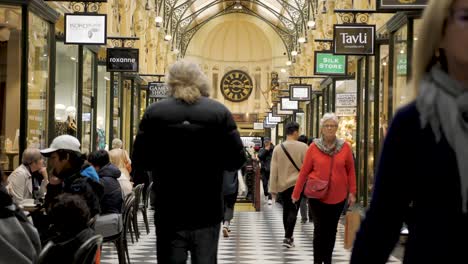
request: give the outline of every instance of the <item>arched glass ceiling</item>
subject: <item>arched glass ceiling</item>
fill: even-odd
[[[164,15],[164,27],[167,33],[172,35],[172,42],[173,48],[177,48],[181,50],[183,55],[190,40],[197,31],[202,26],[212,19],[226,14],[235,13],[242,13],[254,16],[264,21],[272,27],[279,35],[282,39],[288,52],[294,50],[296,46],[298,38],[304,35],[307,21],[313,18],[317,0],[156,0],[160,15]]]

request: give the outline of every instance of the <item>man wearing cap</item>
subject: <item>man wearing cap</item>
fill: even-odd
[[[270,175],[270,170],[271,162],[274,146],[271,142],[270,138],[265,137],[267,138],[264,138],[264,147],[260,149],[258,156],[258,157],[261,162],[261,169],[263,188],[266,201],[267,199],[270,206],[272,203],[272,197],[268,190]]]
[[[80,142],[75,137],[68,135],[61,135],[54,139],[49,148],[41,150],[42,155],[48,158],[48,161],[53,170],[47,188],[45,203],[46,208],[53,204],[56,197],[62,193],[81,194],[86,201],[93,217],[100,212],[100,198],[103,193],[103,186],[100,184],[98,175],[93,167],[85,163],[80,150]]]

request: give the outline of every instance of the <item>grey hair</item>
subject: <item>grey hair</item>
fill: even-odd
[[[120,148],[118,149],[122,148],[123,144],[122,140],[121,140],[117,138],[116,138],[112,140],[112,147],[113,149],[118,148]]]
[[[181,60],[172,65],[166,77],[166,82],[168,86],[169,90],[169,96],[179,99],[189,104],[194,104],[201,96],[209,97],[209,92],[210,86],[207,78],[198,65],[192,62]]]
[[[22,164],[26,165],[30,165],[31,164],[42,159],[43,157],[39,149],[35,148],[26,148],[23,153],[22,156]]]
[[[320,127],[323,127],[323,125],[326,121],[331,120],[333,120],[337,125],[339,122],[338,117],[333,113],[325,113],[320,121]]]

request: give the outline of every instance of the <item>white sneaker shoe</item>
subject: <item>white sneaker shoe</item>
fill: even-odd
[[[268,201],[268,205],[272,205],[272,199],[269,199]]]

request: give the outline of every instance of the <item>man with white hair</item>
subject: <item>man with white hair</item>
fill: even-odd
[[[26,148],[22,155],[22,164],[12,172],[8,179],[8,190],[13,199],[16,204],[21,205],[27,199],[38,199],[42,197],[46,191],[46,187],[48,183],[48,176],[47,171],[44,165],[44,161],[39,149],[33,148]],[[32,176],[37,172],[41,175],[40,180]]]
[[[223,218],[223,201],[222,197],[223,171],[237,171],[245,161],[242,142],[231,113],[225,106],[214,100],[209,99],[209,85],[206,77],[196,64],[180,60],[171,67],[166,79],[169,90],[169,98],[155,103],[148,107],[141,121],[134,145],[132,159],[135,170],[151,171],[154,183],[153,190],[155,197],[155,220],[157,236],[157,253],[158,263],[185,263],[190,250],[192,264],[217,264],[217,252],[220,228],[220,224]]]

